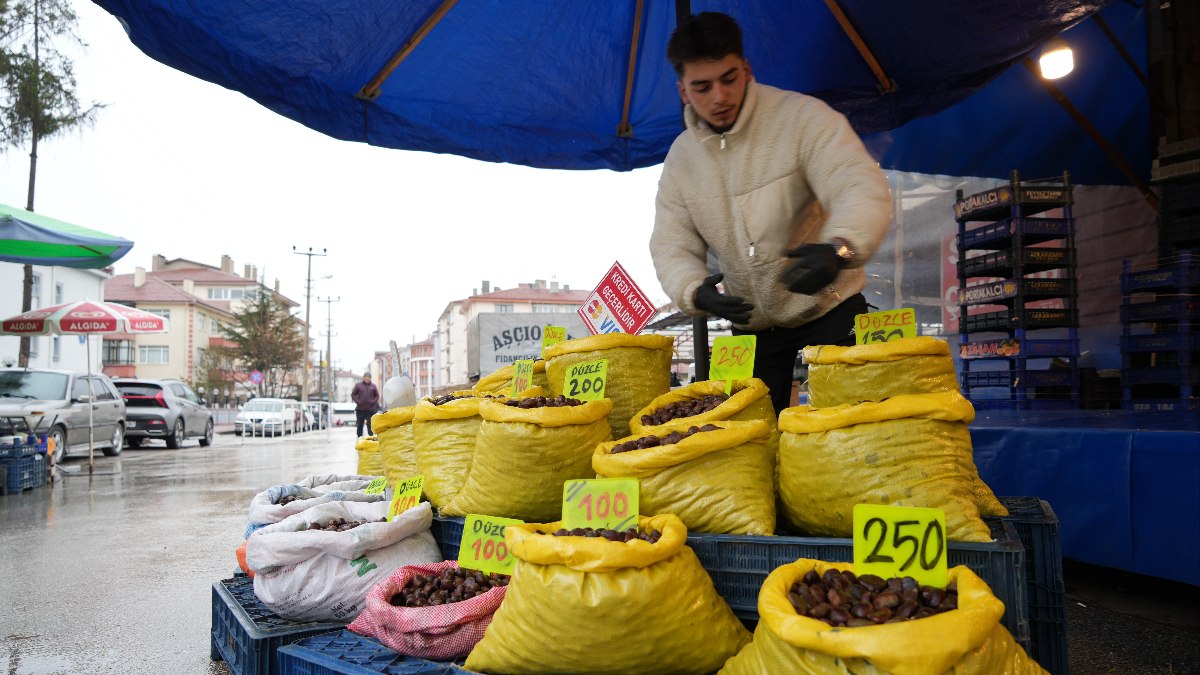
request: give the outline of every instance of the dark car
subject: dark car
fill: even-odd
[[[46,434],[54,439],[56,463],[72,451],[87,450],[90,438],[95,449],[102,449],[106,456],[120,455],[124,440],[126,407],[120,395],[107,376],[66,370],[31,368],[1,368],[0,373],[0,434],[19,433],[31,424],[35,425],[37,432]]]
[[[117,379],[114,383],[124,399],[127,411],[126,440],[130,447],[137,449],[145,439],[164,439],[168,448],[177,450],[187,438],[198,438],[200,446],[207,447],[212,443],[214,431],[213,414],[202,403],[194,391],[184,382],[169,379],[149,380]]]

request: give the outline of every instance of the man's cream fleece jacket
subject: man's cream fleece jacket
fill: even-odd
[[[756,305],[746,330],[797,326],[818,318],[866,285],[862,264],[875,253],[891,221],[890,193],[885,177],[843,115],[816,98],[751,82],[735,125],[724,134],[716,134],[688,105],[685,110],[686,129],[674,142],[666,158],[657,195],[655,224],[649,247],[663,289],[682,311],[697,316],[705,313],[694,305],[695,292],[709,272],[706,260],[709,248],[717,255],[726,291]],[[836,236],[849,241],[857,251],[853,265],[841,271],[830,286],[811,296],[790,292],[779,280],[792,261],[785,256],[789,249],[804,243],[825,243]]]

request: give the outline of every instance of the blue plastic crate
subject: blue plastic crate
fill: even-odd
[[[994,312],[967,315],[961,322],[961,329],[965,332],[1007,331],[1020,327],[1031,329],[1078,326],[1078,310],[1074,308],[1022,308],[1019,313],[1016,309],[1006,309]]]
[[[1181,295],[1149,302],[1137,303],[1122,303],[1120,310],[1121,321],[1126,324],[1143,322],[1166,321],[1177,321],[1183,323],[1193,323],[1200,322],[1200,295]]]
[[[1074,410],[1080,406],[1078,401],[1066,398],[1028,398],[1019,400],[1011,398],[977,398],[968,396],[972,405],[977,411],[998,410],[1018,410],[1041,411]]]
[[[1027,582],[1027,603],[1031,636],[1029,654],[1053,675],[1065,675],[1068,671],[1066,632],[1067,628],[1065,585],[1062,569],[1061,541],[1057,516],[1047,502],[1034,497],[999,497],[1000,502],[1009,510],[1009,515],[1000,519],[1011,524],[1020,538],[1025,550]]]
[[[279,648],[303,638],[344,628],[345,623],[313,622],[297,622],[284,619],[275,614],[258,600],[253,591],[253,580],[247,577],[222,580],[213,584],[210,653],[212,660],[224,660],[233,675],[280,675],[277,653]]]
[[[1028,273],[1060,268],[1074,268],[1076,263],[1075,250],[1070,248],[1042,247],[1024,247],[1017,249],[1009,249],[958,260],[958,266],[961,275],[969,277],[988,276],[1010,273],[1013,268],[1019,266],[1023,268],[1024,273]]]
[[[0,462],[4,467],[4,475],[3,480],[0,484],[0,494],[5,495],[18,493],[45,485],[47,477],[47,465],[45,456],[38,454],[32,454],[16,457],[6,457],[0,458]]]
[[[1174,289],[1194,289],[1200,286],[1200,256],[1183,253],[1175,263],[1160,266],[1156,268],[1134,272],[1124,272],[1121,276],[1121,288],[1123,294]]]
[[[1200,411],[1200,398],[1191,398],[1169,399],[1130,399],[1122,401],[1122,408],[1136,412],[1189,412]]]
[[[1014,236],[1020,235],[1025,244],[1030,244],[1057,239],[1063,239],[1073,234],[1073,220],[1066,218],[1042,218],[1014,217],[966,230],[959,245],[960,249],[990,249],[1007,247]]]
[[[19,444],[0,448],[0,459],[14,459],[33,455],[38,452],[38,446],[29,444]]]
[[[1186,368],[1175,366],[1151,367],[1131,367],[1122,369],[1122,381],[1125,386],[1129,386],[1149,384],[1171,384],[1179,386],[1192,385],[1200,385],[1200,366],[1191,366]]]
[[[339,674],[362,675],[381,673],[392,675],[453,675],[472,672],[463,669],[452,663],[432,661],[400,654],[388,648],[373,638],[357,635],[347,629],[306,638],[281,648],[278,655],[281,675],[328,675]]]
[[[1019,370],[972,371],[963,373],[963,384],[967,387],[1008,387],[1012,386],[1021,387],[1069,387],[1077,385],[1070,369],[1034,370],[1023,369]]]
[[[779,566],[804,558],[833,562],[853,562],[853,543],[851,539],[780,536],[718,535],[689,533],[688,543],[710,575],[718,592],[743,622],[756,623],[758,594],[768,574]],[[987,582],[996,596],[1005,604],[1004,624],[1016,641],[1028,650],[1030,643],[1030,629],[1026,599],[1026,581],[1025,552],[1017,532],[1010,523],[996,522],[991,524],[996,541],[985,543],[950,542],[948,546],[948,566],[965,565]]]
[[[1200,331],[1188,333],[1184,332],[1143,334],[1135,335],[1124,335],[1120,337],[1121,350],[1125,352],[1192,351],[1200,351]]]
[[[451,517],[435,516],[431,524],[430,531],[438,545],[444,560],[458,560],[460,545],[465,519],[461,517]]]

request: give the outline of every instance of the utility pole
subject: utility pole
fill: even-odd
[[[303,363],[301,385],[301,402],[308,402],[309,362],[309,338],[310,304],[312,285],[312,256],[327,256],[327,249],[322,248],[320,253],[314,251],[310,246],[307,251],[300,251],[293,245],[293,254],[304,255],[308,258],[307,267],[305,303],[305,320],[303,340]]]
[[[340,295],[336,298],[318,298],[319,302],[323,302],[327,304],[327,315],[328,315],[326,336],[327,338],[327,345],[325,359],[327,364],[328,378],[327,400],[330,406],[334,403],[335,375],[331,353],[331,340],[333,335],[332,326],[332,303],[340,301]]]

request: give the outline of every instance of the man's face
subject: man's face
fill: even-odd
[[[371,382],[371,378],[369,375],[365,375],[362,381],[365,383],[370,384]]]
[[[691,103],[696,113],[716,131],[722,133],[730,129],[736,121],[744,102],[747,85],[752,75],[748,61],[732,53],[719,60],[711,61],[697,61],[685,63],[682,75],[677,83],[683,103]]]

